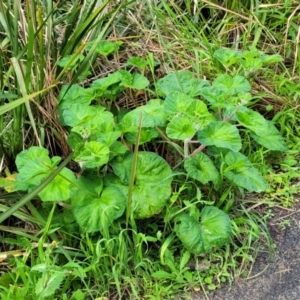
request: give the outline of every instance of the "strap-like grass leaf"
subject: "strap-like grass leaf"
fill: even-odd
[[[241,140],[238,129],[233,125],[229,123],[218,121],[212,122],[206,127],[202,130],[198,132],[198,140],[203,144],[209,146],[213,145],[217,147],[229,149],[237,153],[241,148],[242,144],[241,145]]]

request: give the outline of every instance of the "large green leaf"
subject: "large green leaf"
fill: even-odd
[[[253,167],[252,163],[249,161],[247,157],[240,153],[228,152],[225,157],[225,162],[227,166],[224,171],[223,175],[238,186],[244,188],[250,192],[261,192],[267,190],[267,185],[261,174],[257,169]]]
[[[103,179],[99,176],[98,172],[93,172],[89,173],[85,173],[78,178],[77,183],[80,189],[81,190],[85,191],[85,192],[90,194],[99,196],[101,192],[103,189]]]
[[[186,118],[178,117],[174,117],[171,121],[167,126],[166,131],[167,136],[172,139],[183,140],[188,139],[186,138],[191,138],[195,135],[196,131],[196,130],[190,120]]]
[[[250,91],[251,90],[251,86],[247,79],[243,76],[237,75],[233,77],[227,74],[221,74],[215,79],[212,85],[213,88],[218,90],[227,95],[235,95],[239,93],[245,93]]]
[[[195,100],[187,95],[177,91],[178,92],[173,92],[168,94],[164,102],[164,108],[166,112],[170,115],[172,115],[180,113],[184,113],[191,104]]]
[[[73,194],[77,191],[77,187],[76,180],[74,173],[70,170],[66,168],[64,168],[38,195],[39,195],[42,201],[64,201],[70,199]]]
[[[94,168],[99,167],[107,163],[109,159],[109,147],[108,147],[102,143],[94,141],[93,141],[82,144],[78,144],[74,152],[74,160],[80,163],[82,167],[89,168]]]
[[[152,152],[139,152],[134,186],[132,198],[132,210],[135,218],[148,218],[158,213],[162,210],[170,196],[171,192],[172,172],[167,162],[163,158]],[[125,193],[127,198],[127,188],[129,184],[132,169],[133,155],[129,154],[121,161],[116,161],[111,163],[114,172],[120,179],[123,185],[122,189]]]
[[[201,80],[195,78],[193,73],[189,71],[185,70],[185,71],[178,72],[171,74],[167,75],[161,79],[157,83],[157,87],[159,94],[166,96],[175,91],[183,93],[190,97],[194,97],[200,95],[203,88],[208,85],[208,82]]]
[[[109,133],[113,131],[115,126],[114,117],[112,113],[108,111],[104,111],[101,107],[97,108],[94,108],[94,111],[92,117],[87,120],[86,122],[82,122],[76,126],[72,128],[72,131],[75,132],[79,133],[82,137],[87,137],[93,134],[96,135],[102,134]]]
[[[286,151],[287,147],[285,142],[283,138],[277,129],[272,122],[267,120],[259,113],[249,109],[245,112],[237,112],[236,115],[238,120],[240,124],[252,131],[251,135],[256,142],[271,150],[282,151]]]
[[[37,186],[48,176],[60,161],[60,157],[54,157],[50,159],[48,150],[44,148],[33,146],[28,149],[21,152],[17,155],[16,160],[16,164],[18,169],[18,173],[16,177],[16,189],[27,190]]]
[[[87,123],[90,120],[98,113],[104,111],[104,108],[100,107],[85,106],[77,104],[74,104],[67,109],[63,111],[63,120],[66,125],[69,126],[73,127]]]
[[[179,215],[176,220],[175,231],[178,237],[189,252],[193,253],[197,255],[211,251],[211,249],[215,247],[219,247],[225,244],[229,239],[231,235],[231,223],[230,219],[227,214],[215,207],[211,206],[206,206],[201,213],[201,220],[200,224],[192,217],[186,214]]]
[[[23,151],[17,156],[16,161],[19,173],[17,174],[16,179],[15,188],[18,190],[31,190],[40,185],[43,180],[55,171],[56,167],[60,160],[60,157],[52,157],[50,160],[47,149],[36,147],[32,147],[27,150]],[[68,200],[76,189],[77,189],[74,174],[68,169],[64,168],[39,194],[42,201],[61,201]]]
[[[25,150],[21,152],[17,155],[16,160],[15,162],[19,172],[20,172],[23,167],[27,165],[28,162],[34,160],[38,158],[39,159],[42,161],[45,161],[45,163],[50,163],[49,152],[47,149],[35,146],[31,146],[28,150]]]
[[[149,142],[158,137],[158,131],[154,128],[149,128],[143,127],[145,128],[141,128],[140,133],[138,128],[137,127],[135,132],[133,132],[125,133],[125,137],[127,141],[131,142],[132,144],[136,144],[137,138],[138,133],[139,135],[139,144],[141,145],[145,143]]]
[[[67,109],[71,106],[75,104],[78,104],[82,106],[88,106],[91,102],[91,101],[95,99],[94,90],[81,87],[81,86],[75,84],[70,87],[69,85],[65,85],[61,87],[60,93],[58,98],[59,102],[59,109]]]
[[[159,104],[152,104],[150,105],[145,105],[137,108],[133,110],[128,113],[123,117],[121,125],[124,132],[136,132],[139,127],[140,121],[142,117],[142,127],[149,127],[147,128],[156,127],[164,127],[167,120],[167,116],[164,110],[163,105]]]
[[[187,158],[184,163],[184,167],[187,172],[188,176],[199,181],[204,184],[205,184],[210,181],[216,182],[219,178],[219,174],[216,168],[211,160],[208,156],[201,152],[194,156],[190,157]]]
[[[256,142],[265,147],[268,149],[276,151],[281,151],[283,152],[287,150],[287,146],[285,141],[284,139],[274,125],[274,124],[269,121],[268,123],[268,127],[267,127],[265,132],[269,134],[259,136],[253,133],[251,133],[251,135]]]
[[[202,130],[198,132],[198,140],[203,144],[209,146],[213,145],[217,147],[223,148],[227,148],[237,153],[241,149],[242,143],[241,145],[241,140],[238,129],[233,125],[229,123],[218,121],[212,122],[206,127]]]
[[[111,186],[103,189],[101,195],[99,196],[95,193],[94,195],[87,193],[83,190],[78,192],[72,198],[72,210],[77,221],[82,230],[86,232],[95,232],[104,230],[110,227],[114,220],[120,217],[123,213],[125,209],[126,203],[126,199],[123,193],[117,188]]]

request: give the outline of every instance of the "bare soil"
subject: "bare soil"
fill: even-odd
[[[258,256],[253,268],[251,279],[239,279],[230,287],[225,287],[209,294],[208,296],[210,300],[300,300],[300,204],[298,201],[292,210],[288,210],[277,208],[274,211],[274,217],[270,220],[269,225],[270,233],[276,245],[276,250],[274,255],[270,258],[268,252],[261,252]],[[191,300],[202,300],[207,299],[203,293],[195,293],[191,295]],[[283,229],[278,225],[285,220],[290,220],[290,224]],[[267,269],[261,275],[259,273],[267,267]]]

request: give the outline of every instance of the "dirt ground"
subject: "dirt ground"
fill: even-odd
[[[251,276],[259,273],[267,266],[269,267],[260,275],[252,279],[240,279],[233,284],[232,287],[225,287],[209,294],[209,300],[296,300],[300,300],[300,204],[299,202],[294,206],[293,210],[275,209],[274,212],[275,214],[269,225],[271,235],[277,247],[274,256],[270,258],[267,252],[263,252],[259,254],[255,263]],[[276,224],[284,220],[291,220],[290,225],[283,230],[279,228]],[[196,293],[191,296],[191,300],[202,300],[207,299],[202,293]]]

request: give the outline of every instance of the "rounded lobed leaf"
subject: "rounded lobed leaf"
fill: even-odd
[[[86,168],[96,168],[101,166],[105,164],[109,161],[109,147],[108,147],[102,143],[94,141],[93,141],[82,144],[78,144],[74,152],[74,160],[80,163]]]
[[[172,172],[167,162],[163,158],[152,152],[139,152],[135,180],[135,184],[133,189],[132,202],[132,209],[134,217],[141,219],[150,217],[158,213],[162,210],[170,196],[171,192]],[[122,190],[125,191],[127,196],[128,187],[132,170],[133,155],[129,154],[120,162],[116,161],[111,163],[114,172],[119,178],[123,185]],[[113,184],[117,186],[119,184]]]
[[[183,93],[187,96],[194,97],[200,95],[202,88],[209,84],[205,81],[194,78],[193,73],[187,70],[179,72],[169,74],[157,81],[157,87],[159,94],[162,94],[166,96],[175,91]]]
[[[229,216],[225,213],[217,208],[212,206],[205,206],[200,215],[201,219],[200,225],[192,216],[185,214],[179,215],[176,220],[175,230],[176,234],[183,244],[188,251],[192,253],[197,255],[211,251],[212,248],[217,247],[223,246],[227,242],[231,235],[231,222]]]
[[[39,194],[40,197],[42,201],[65,201],[71,198],[71,197],[77,190],[76,178],[72,171],[66,168],[64,168]]]
[[[227,148],[235,152],[237,152],[241,149],[242,145],[241,140],[238,129],[233,125],[229,123],[220,121],[215,121],[217,122],[212,122],[206,127],[202,130],[198,132],[198,140],[203,144],[209,146],[213,145],[217,147],[223,148]]]
[[[167,116],[163,108],[163,105],[159,104],[153,104],[149,105],[145,105],[137,108],[131,111],[124,116],[122,120],[122,127],[124,132],[137,132],[140,122],[142,117],[142,127],[149,127],[147,128],[156,127],[164,127],[167,120]]]
[[[172,139],[180,140],[184,140],[190,138],[191,138],[195,135],[196,131],[196,130],[193,125],[190,121],[189,119],[180,117],[174,117],[171,121],[167,126],[166,131],[167,136]]]
[[[205,184],[210,181],[216,182],[219,178],[219,173],[211,160],[208,156],[201,152],[194,156],[186,158],[186,159],[184,163],[184,167],[187,172],[188,176],[199,181],[204,184]]]
[[[252,163],[249,161],[247,157],[240,153],[228,152],[225,157],[225,162],[227,166],[224,172],[224,176],[233,182],[238,186],[244,188],[250,192],[261,192],[267,190],[267,185],[261,174],[257,169],[253,167]]]
[[[180,113],[185,113],[187,109],[191,104],[195,100],[192,98],[183,93],[176,91],[175,92],[169,93],[166,98],[164,102],[164,108],[166,112],[170,115],[174,115]]]
[[[103,189],[100,197],[96,194],[91,194],[87,193],[83,190],[78,192],[72,198],[72,210],[77,222],[83,231],[92,233],[105,230],[110,227],[114,220],[120,217],[124,212],[126,204],[126,199],[123,193],[117,188],[111,186]]]

